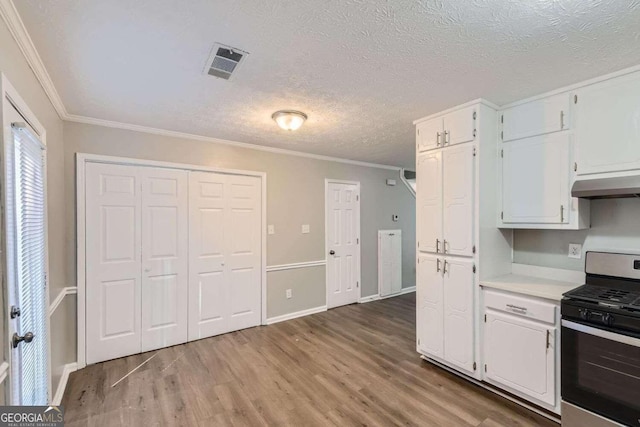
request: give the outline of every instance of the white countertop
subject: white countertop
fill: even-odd
[[[570,282],[560,281],[537,277],[515,274],[510,274],[479,281],[480,285],[485,288],[492,288],[542,298],[558,301],[562,300],[562,294],[584,284],[579,282]]]

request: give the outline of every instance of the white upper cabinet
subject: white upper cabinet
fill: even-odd
[[[475,107],[467,107],[448,114],[443,117],[444,133],[443,145],[447,146],[474,141],[476,131],[475,126],[475,120],[476,116]]]
[[[569,162],[570,146],[570,137],[566,132],[534,137],[502,144],[503,168],[502,181],[503,223],[565,224],[569,222],[571,202],[569,192],[570,170]]]
[[[436,253],[440,252],[442,244],[443,229],[442,214],[442,154],[441,150],[424,153],[418,156],[417,167],[417,222],[418,246],[420,251]]]
[[[474,212],[473,195],[474,185],[474,164],[473,145],[467,144],[442,150],[443,160],[443,238],[442,251],[446,254],[450,255],[473,256],[473,234]]]
[[[619,172],[640,169],[640,71],[631,74],[615,78],[599,83],[584,87],[576,92],[576,102],[575,109],[576,113],[577,171],[578,175],[611,172]]]
[[[432,149],[439,148],[444,140],[443,127],[443,121],[442,116],[434,119],[428,120],[417,124],[416,129],[417,148],[419,152],[427,151]]]
[[[556,132],[569,129],[570,125],[569,116],[571,105],[570,95],[566,93],[561,94],[522,104],[503,110],[500,114],[500,120],[502,127],[501,137],[503,142]]]

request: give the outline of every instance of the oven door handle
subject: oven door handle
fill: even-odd
[[[640,338],[637,338],[619,333],[616,333],[601,329],[562,319],[561,324],[564,327],[580,332],[621,343],[630,345],[640,347]]]

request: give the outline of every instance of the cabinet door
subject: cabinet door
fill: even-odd
[[[473,198],[474,166],[473,146],[468,143],[467,145],[445,149],[442,154],[443,180],[443,217],[444,229],[443,236],[444,240],[443,247],[444,253],[449,254],[467,256],[472,256],[473,250],[474,196]]]
[[[632,170],[640,168],[640,96],[640,71],[632,74],[590,86],[580,90],[577,95],[575,136],[576,134],[578,174],[586,174]]]
[[[484,329],[484,356],[486,372],[485,376],[489,379],[552,406],[556,404],[555,387],[555,328],[507,314],[497,313],[489,311],[486,315],[486,321]]]
[[[417,124],[416,131],[417,147],[419,152],[425,151],[437,148],[441,146],[443,139],[443,132],[442,117],[429,120]]]
[[[569,128],[569,114],[571,103],[569,94],[565,93],[534,101],[519,105],[505,110],[501,113],[502,131],[502,138],[503,142],[560,131]]]
[[[469,142],[474,140],[475,126],[474,112],[475,107],[471,107],[459,110],[444,116],[444,145],[446,146]]]
[[[503,203],[504,223],[568,223],[570,206],[569,184],[571,176],[569,155],[571,146],[570,136],[563,133],[534,137],[502,144],[503,158],[502,195]]]
[[[442,153],[439,149],[438,151],[433,151],[420,155],[417,162],[417,219],[418,247],[420,251],[436,253],[442,248]]]
[[[444,359],[449,362],[469,372],[473,372],[474,354],[474,289],[473,264],[472,260],[445,259],[443,264],[444,284]]]
[[[441,259],[434,256],[420,254],[417,269],[417,280],[416,299],[417,303],[416,322],[418,345],[418,350],[423,353],[437,357],[442,359],[444,355],[443,300],[443,283],[442,270],[443,264]]]

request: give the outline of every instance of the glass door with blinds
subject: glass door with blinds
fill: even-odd
[[[45,147],[36,133],[15,108],[4,108],[5,156],[5,225],[7,300],[9,345],[10,379],[10,398],[5,401],[14,405],[44,405],[49,403],[49,368],[47,274],[46,207],[46,156]]]

